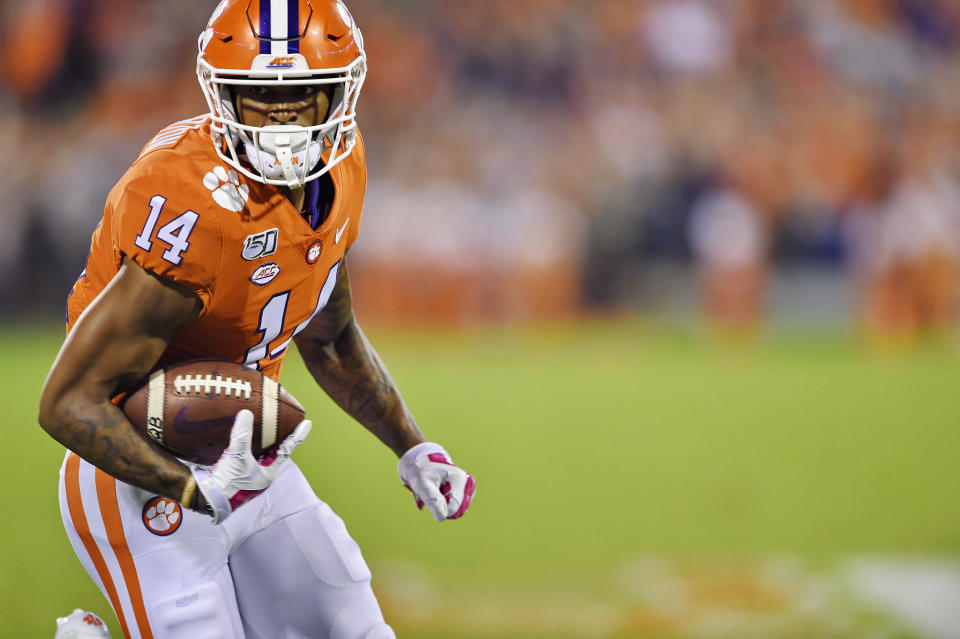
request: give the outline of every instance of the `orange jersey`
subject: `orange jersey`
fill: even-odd
[[[218,158],[210,138],[209,119],[203,116],[175,123],[158,133],[108,196],[101,224],[94,230],[87,266],[68,298],[68,330],[118,271],[125,255],[145,269],[176,282],[194,292],[204,304],[198,317],[179,327],[158,364],[163,367],[175,362],[204,358],[227,360],[254,366],[275,379],[279,377],[283,356],[292,338],[325,305],[335,285],[340,262],[357,235],[366,183],[365,149],[359,136],[351,155],[330,170],[336,195],[325,221],[314,231],[278,188],[239,175]]]

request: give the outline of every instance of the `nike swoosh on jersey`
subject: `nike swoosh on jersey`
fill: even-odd
[[[349,222],[350,218],[348,218],[336,233],[335,238],[335,244],[339,243],[341,237]]]
[[[198,420],[192,421],[185,418],[187,408],[182,408],[173,420],[173,426],[175,431],[182,434],[192,434],[202,432],[207,430],[224,426],[231,426],[236,416],[230,416],[222,417],[206,420]]]

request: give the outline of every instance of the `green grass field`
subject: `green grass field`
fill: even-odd
[[[764,338],[744,349],[720,348],[688,332],[653,327],[631,320],[612,320],[541,328],[498,328],[462,332],[368,329],[428,437],[442,443],[478,480],[478,495],[465,519],[439,525],[417,510],[396,476],[394,455],[338,410],[316,389],[296,355],[289,357],[282,381],[305,405],[316,426],[296,458],[318,492],[341,515],[366,554],[388,619],[401,637],[453,638],[920,637],[923,629],[866,594],[862,582],[921,572],[916,566],[951,572],[960,553],[960,523],[956,495],[960,480],[960,402],[957,349],[944,342],[893,354],[875,355],[852,337],[821,335]],[[59,346],[61,331],[5,326],[0,333],[0,398],[6,409],[9,456],[5,458],[0,594],[7,610],[5,637],[52,637],[55,617],[82,606],[109,618],[114,637],[122,637],[107,605],[72,554],[59,518],[55,485],[63,450],[35,424],[39,389]]]

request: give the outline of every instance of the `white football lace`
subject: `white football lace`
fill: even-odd
[[[216,395],[224,394],[228,396],[232,395],[238,398],[250,399],[252,390],[250,382],[235,378],[207,375],[177,375],[174,380],[174,389],[177,395],[184,395],[193,394],[206,395],[212,393]]]

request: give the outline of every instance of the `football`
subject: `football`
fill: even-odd
[[[229,436],[236,414],[243,409],[249,409],[254,415],[252,453],[258,458],[271,452],[274,447],[293,431],[304,417],[304,410],[300,403],[276,381],[254,370],[233,362],[210,360],[199,360],[170,366],[153,372],[145,384],[127,395],[121,406],[129,421],[156,443],[186,461],[207,465],[215,463],[229,443]]]

